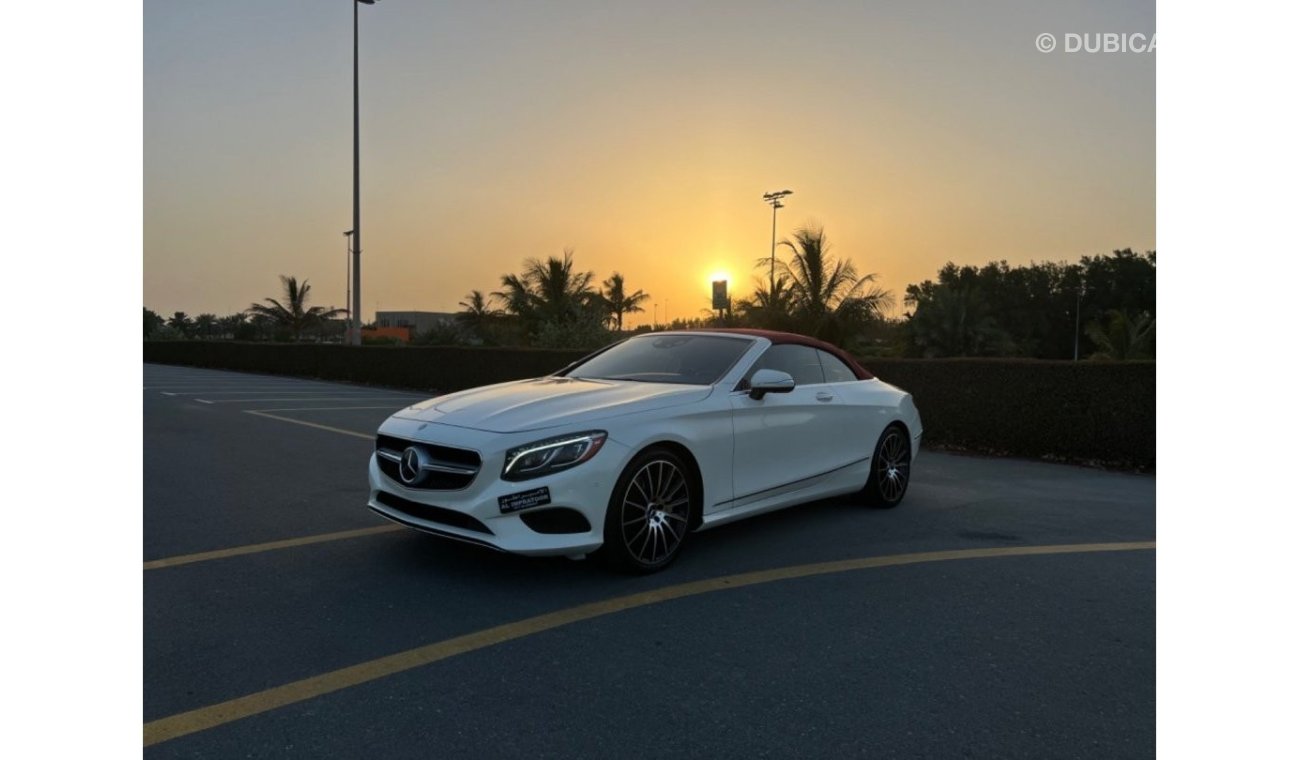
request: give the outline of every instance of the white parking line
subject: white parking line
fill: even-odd
[[[146,379],[153,382],[172,383],[217,382],[229,383],[248,382],[321,382],[309,378],[287,377],[252,376],[171,376],[165,377],[150,375]]]
[[[200,399],[194,400],[204,403],[212,404],[225,403],[254,403],[277,402],[305,402],[328,401],[355,401],[359,400],[378,401],[410,401],[411,397],[397,397],[393,398],[387,397],[360,398],[356,396],[348,397],[306,398],[270,398],[248,399],[220,399],[216,400]]]
[[[148,385],[144,388],[163,391],[186,391],[209,388],[216,389],[227,389],[286,388],[312,388],[319,389],[338,388],[338,385],[322,383],[289,382],[281,383],[221,383],[204,382],[200,383],[177,384],[173,383],[154,383]]]
[[[370,410],[381,409],[385,410],[402,408],[390,404],[381,406],[346,406],[340,407],[336,406],[314,407],[278,408],[254,410],[258,412],[276,412],[299,411],[329,411],[352,410]]]
[[[308,377],[270,377],[246,376],[244,377],[207,377],[173,378],[146,377],[145,381],[154,384],[171,384],[180,385],[202,383],[235,384],[303,383],[330,384],[334,382]]]
[[[245,413],[265,418],[318,429],[368,440],[374,440],[374,434],[344,429],[272,414],[268,414],[260,410],[243,410]]]
[[[379,393],[379,391],[361,390],[354,391],[328,390],[303,390],[281,389],[264,389],[228,391],[222,390],[207,390],[176,392],[162,392],[162,395],[173,396],[200,395],[206,396],[213,395],[264,394],[269,392],[276,393],[291,393],[296,394],[351,393],[359,397],[369,394]],[[418,394],[403,394],[399,392],[387,392],[387,396],[403,395],[412,398],[429,398]]]
[[[305,378],[252,378],[226,379],[218,378],[177,380],[158,378],[148,378],[145,380],[155,386],[182,386],[206,384],[229,385],[270,384],[332,384],[322,381],[317,381]]]

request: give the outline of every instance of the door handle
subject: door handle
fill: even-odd
[[[815,397],[819,402],[829,402],[834,400],[834,396],[830,393],[826,392],[818,392]]]

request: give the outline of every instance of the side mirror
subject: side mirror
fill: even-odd
[[[790,393],[795,387],[795,380],[787,373],[770,369],[760,369],[751,377],[749,396],[754,399],[761,400],[766,393]]]

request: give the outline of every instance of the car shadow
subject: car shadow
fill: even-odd
[[[755,569],[755,556],[780,560],[774,564],[788,564],[783,552],[771,552],[774,544],[797,550],[799,545],[825,545],[827,536],[838,534],[837,526],[878,512],[847,496],[820,500],[757,516],[693,534],[681,557],[665,570],[651,575],[629,574],[610,567],[595,553],[579,561],[563,557],[529,557],[511,554],[411,530],[392,535],[382,548],[387,562],[398,572],[435,577],[472,577],[476,582],[536,585],[570,584],[604,586],[614,582],[618,589],[628,592],[689,580]],[[792,536],[798,539],[796,546],[790,546]]]

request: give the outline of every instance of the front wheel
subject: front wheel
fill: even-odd
[[[679,553],[688,533],[692,506],[697,499],[686,465],[678,455],[666,449],[651,449],[637,456],[626,468],[615,485],[606,514],[602,554],[618,569],[636,573],[651,573],[667,567]]]
[[[905,430],[900,425],[892,425],[885,430],[876,446],[871,463],[871,471],[863,491],[863,496],[872,507],[893,508],[901,502],[906,492],[910,478],[911,445]]]

